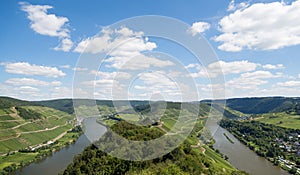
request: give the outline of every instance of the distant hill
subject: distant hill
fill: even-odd
[[[56,100],[36,101],[33,103],[38,104],[44,106],[49,107],[66,112],[70,114],[74,113],[74,106],[79,106],[83,105],[87,106],[91,106],[95,105],[95,100],[89,99],[76,99],[74,104],[73,99],[56,99]],[[96,104],[110,107],[117,106],[123,106],[128,105],[128,101],[126,100],[122,100],[114,101],[114,102],[111,100],[96,100]],[[149,104],[149,102],[147,101],[139,101],[133,100],[129,103],[134,107]]]
[[[300,98],[282,97],[256,97],[254,98],[239,98],[227,99],[226,102],[226,106],[234,110],[239,111],[246,114],[260,114],[274,112],[285,112],[289,113],[300,114]],[[201,102],[204,102],[209,103],[213,101],[211,100],[205,100]],[[219,100],[215,100],[214,102],[218,103]],[[223,102],[223,99],[222,101],[219,102]]]
[[[274,112],[285,112],[291,114],[300,114],[300,97],[291,98],[293,97],[254,97],[252,98],[235,98],[226,100],[226,105],[227,107],[224,111],[225,116],[229,118],[235,118],[239,116],[236,111],[246,114],[260,114]],[[8,97],[0,97],[0,109],[13,107],[14,106],[43,106],[52,108],[72,114],[74,113],[73,105],[78,106],[83,105],[88,106],[95,105],[95,100],[85,99],[77,99],[75,105],[72,99],[62,99],[39,101],[28,101],[20,100]],[[115,101],[109,100],[96,100],[96,104],[110,107],[117,106],[124,106],[128,105],[128,100],[119,100]],[[150,101],[143,101],[133,100],[129,102],[133,107],[137,111],[145,111],[149,110]],[[168,107],[176,108],[180,108],[181,103],[172,102],[168,102]],[[219,107],[218,102],[222,103],[225,100],[217,100],[213,101],[216,102],[213,107],[218,110],[221,110],[220,105]],[[199,103],[202,104],[210,104],[213,100],[204,100]],[[161,102],[151,102],[151,105],[160,105]],[[189,110],[193,110],[192,104]]]
[[[27,101],[25,101],[9,97],[0,97],[0,109],[11,108],[9,107],[18,106],[26,106],[31,105],[34,103]]]
[[[38,104],[39,104],[39,105],[48,107],[52,108],[69,113],[70,114],[74,113],[73,103],[72,99],[59,99],[55,100],[40,101],[36,101],[33,103]]]

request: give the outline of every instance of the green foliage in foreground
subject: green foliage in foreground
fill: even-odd
[[[192,148],[190,144],[184,143],[169,153],[161,157],[152,160],[140,161],[132,161],[119,159],[107,154],[93,145],[85,149],[83,153],[75,157],[73,161],[62,174],[66,175],[77,174],[75,175],[85,174],[89,174],[93,175],[98,174],[126,174],[130,175],[139,174],[145,175],[152,174],[163,174],[167,175],[172,174],[211,174],[215,175],[222,174],[246,174],[238,171],[227,164],[223,162],[227,162],[213,151],[208,148],[212,155],[223,161],[214,160],[216,158],[211,158],[203,153],[199,148]],[[164,133],[157,128],[141,127],[130,124],[126,122],[117,122],[111,129],[125,137],[134,140],[146,140],[156,138]],[[145,133],[142,136],[141,133]]]

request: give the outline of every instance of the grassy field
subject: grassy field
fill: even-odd
[[[300,129],[300,116],[298,115],[293,115],[287,114],[284,112],[280,113],[270,113],[258,115],[257,118],[254,119],[257,121],[259,121],[263,123],[272,124],[278,126],[284,127],[287,128]]]
[[[39,154],[37,153],[21,153],[17,152],[10,155],[6,156],[4,156],[0,157],[0,170],[4,169],[4,168],[13,164],[15,164],[17,165],[21,163],[22,162],[30,162]]]

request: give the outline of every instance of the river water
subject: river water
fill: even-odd
[[[213,146],[214,148],[219,150],[220,152],[229,157],[228,161],[235,167],[241,170],[243,170],[253,175],[286,175],[290,174],[283,170],[279,167],[274,165],[266,159],[259,156],[242,143],[226,130],[222,127],[218,127],[218,128],[213,136],[216,142]],[[224,136],[224,132],[233,142],[234,140],[234,144],[233,144]]]
[[[208,126],[215,129],[212,131],[216,131],[213,136],[216,142],[213,146],[225,155],[229,157],[229,162],[238,169],[243,170],[253,175],[288,175],[288,173],[282,170],[265,159],[256,155],[256,153],[252,151],[240,142],[232,135],[226,130],[220,127],[216,126]],[[72,161],[74,156],[81,153],[85,148],[91,144],[91,140],[96,140],[102,135],[106,132],[106,128],[96,122],[96,118],[89,118],[84,120],[85,130],[85,134],[81,135],[77,141],[73,144],[56,152],[44,159],[35,163],[29,165],[16,172],[17,175],[52,175],[57,174],[65,169]],[[228,141],[224,134],[225,132],[234,142],[234,144]]]
[[[91,117],[84,120],[85,130],[85,134],[81,135],[75,143],[68,146],[56,152],[44,159],[40,161],[31,164],[21,169],[16,172],[17,175],[55,175],[62,171],[72,162],[75,155],[79,154],[83,151],[85,147],[89,146],[91,143],[90,139],[91,140],[97,140],[102,135],[106,132],[106,127],[103,126],[97,123],[95,117]]]

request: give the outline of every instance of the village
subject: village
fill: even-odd
[[[286,137],[288,138],[276,138],[275,141],[281,150],[288,153],[295,154],[298,156],[300,156],[300,134],[296,132],[292,133],[291,133]],[[287,160],[280,156],[278,156],[278,161],[280,164],[280,165],[284,167],[284,166],[290,170],[294,168],[295,168],[297,173],[300,174],[300,169],[299,165],[297,166],[298,165],[294,162],[293,161]]]

